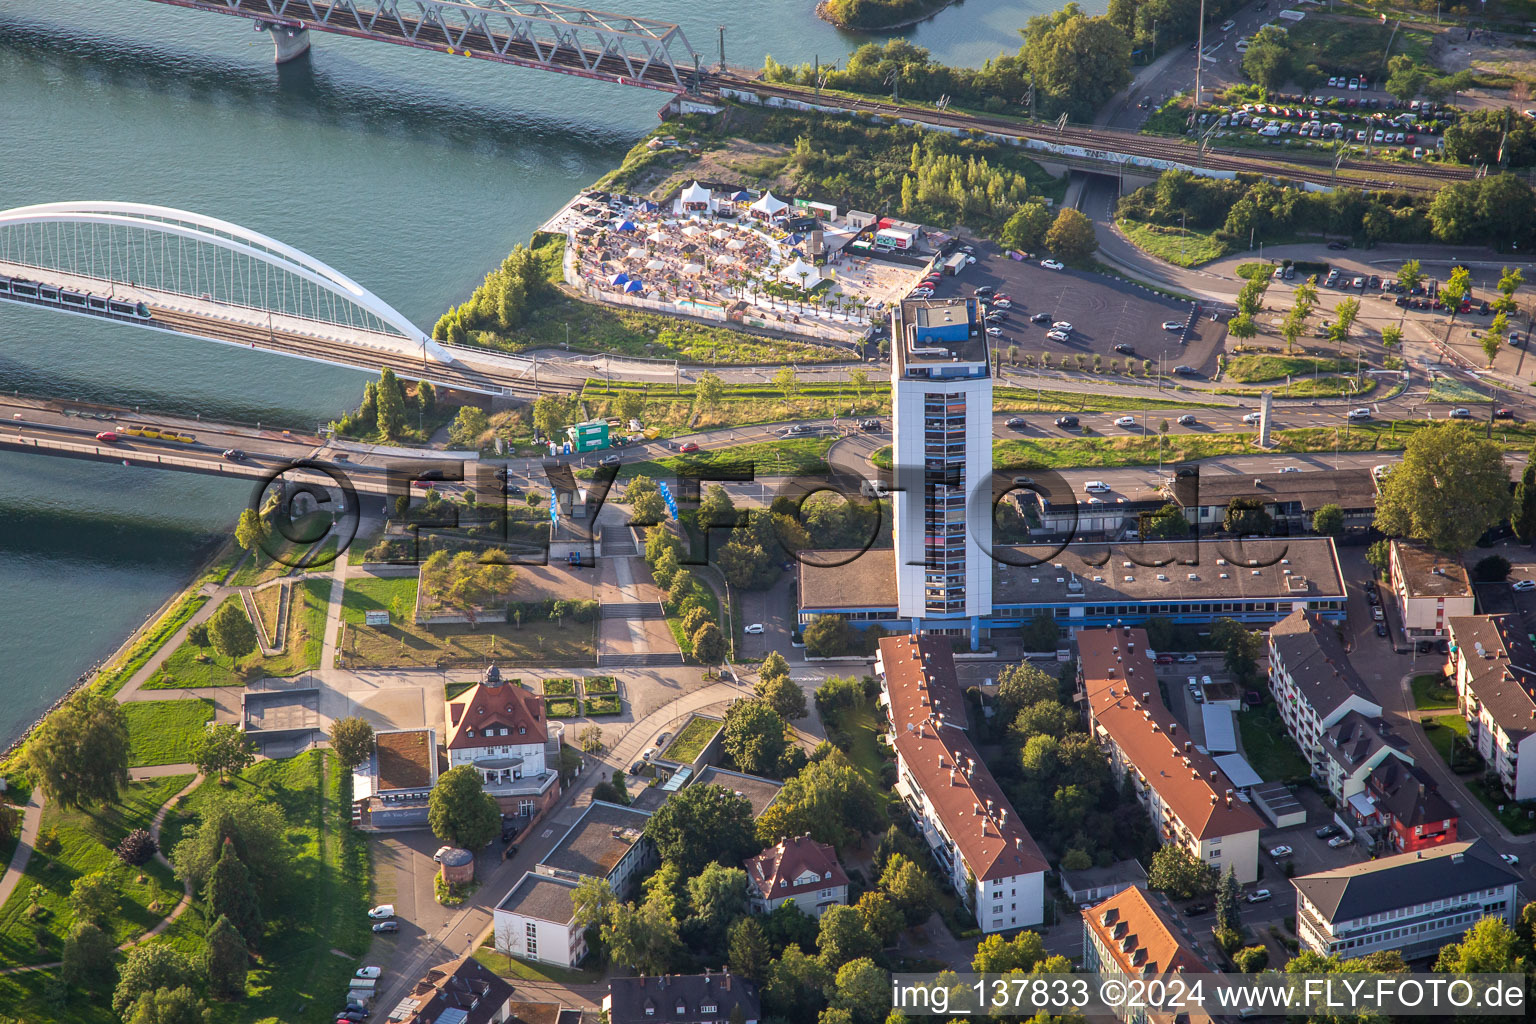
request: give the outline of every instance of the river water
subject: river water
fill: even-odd
[[[664,94],[316,34],[308,58],[274,69],[271,42],[247,21],[133,0],[5,0],[0,15],[0,209],[76,198],[157,203],[224,218],[290,243],[355,278],[421,325],[429,325],[572,193],[610,169],[654,122]],[[7,742],[181,585],[240,509],[246,488],[212,479],[0,453],[0,744]],[[350,371],[7,305],[0,309],[0,389],[311,428],[355,403],[365,378]],[[721,23],[729,63],[757,67],[766,53],[783,62],[840,60],[866,38],[841,32],[813,17],[814,0],[778,0],[752,5],[655,0],[606,0],[601,6],[678,23],[707,62],[718,59]],[[974,64],[1019,45],[1018,28],[1048,0],[968,0],[901,34],[950,63]]]

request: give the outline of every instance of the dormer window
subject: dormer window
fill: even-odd
[[[676,1013],[678,1016],[682,1016],[686,1014],[686,1006],[680,1001],[676,1006]]]
[[[831,876],[831,871],[824,872],[823,880],[830,880]]]
[[[718,1008],[717,1004],[703,1004],[701,1007],[701,1013],[712,1014],[717,1012]]]
[[[526,727],[520,726],[518,732],[520,736],[526,733]]]
[[[647,1017],[654,1016],[654,1007],[648,1005],[645,1010]]]
[[[474,737],[475,733],[474,729],[470,728],[466,730],[466,737]]]

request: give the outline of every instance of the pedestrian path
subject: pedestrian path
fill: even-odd
[[[30,860],[36,842],[44,800],[44,796],[39,788],[35,788],[23,810],[19,840],[3,878],[0,882],[0,906],[4,905],[15,889]]]

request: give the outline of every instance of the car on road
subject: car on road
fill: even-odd
[[[446,472],[442,469],[428,469],[416,475],[415,480],[419,482],[443,482],[447,480]]]
[[[651,746],[641,753],[641,758],[645,761],[649,761],[659,754],[659,750],[657,746]]]
[[[1314,835],[1319,839],[1328,839],[1340,835],[1342,830],[1337,824],[1327,824],[1315,830]]]
[[[1187,365],[1179,365],[1174,368],[1174,374],[1191,376],[1195,375],[1199,372],[1195,368]]]
[[[372,927],[373,933],[395,933],[399,931],[399,925],[397,921],[391,920],[376,922]]]
[[[107,443],[117,443],[120,439],[118,434],[112,431],[103,431],[95,434],[95,439],[100,442]]]
[[[1162,329],[1166,331],[1178,331],[1183,330],[1185,326],[1185,322],[1181,321],[1169,320],[1161,323]]]
[[[1350,410],[1347,415],[1348,419],[1353,420],[1367,420],[1372,418],[1372,411],[1368,408],[1363,407]]]
[[[1015,416],[1007,419],[1005,425],[1012,429],[1022,429],[1026,427],[1026,421],[1023,417]]]
[[[1184,908],[1183,914],[1187,917],[1193,917],[1208,912],[1210,908],[1208,904],[1201,902],[1195,902]]]
[[[1297,466],[1285,466],[1278,471],[1283,474],[1296,473],[1301,472],[1301,468]]]
[[[1027,476],[1015,476],[1012,482],[1015,487],[1032,487],[1035,482],[1033,477]]]
[[[1261,413],[1256,411],[1245,414],[1242,418],[1242,422],[1246,424],[1253,424],[1258,423],[1261,417]]]
[[[505,488],[506,494],[510,496],[519,496],[525,493],[523,488],[519,485],[511,483],[508,483]]]
[[[1128,428],[1136,426],[1136,420],[1134,416],[1127,415],[1116,418],[1113,422],[1116,427]]]
[[[1512,589],[1517,592],[1526,592],[1536,590],[1536,580],[1527,579],[1523,579],[1512,583]]]
[[[1225,32],[1230,31],[1236,24],[1234,20],[1229,19],[1220,25],[1220,31]]]
[[[1375,631],[1377,636],[1384,638],[1388,636],[1389,632],[1385,622],[1375,622]]]
[[[1185,653],[1177,660],[1181,664],[1194,664],[1198,662],[1198,655],[1191,653]]]
[[[1373,605],[1371,608],[1372,619],[1377,622],[1384,622],[1384,613],[1380,605]]]
[[[636,775],[643,771],[646,765],[646,762],[642,760],[636,760],[630,767],[629,774],[632,776]]]
[[[1065,321],[1056,321],[1052,323],[1052,329],[1069,333],[1074,330],[1074,326],[1071,322]]]
[[[381,976],[382,970],[379,966],[366,966],[355,970],[354,977],[369,979],[377,979]]]
[[[1077,417],[1073,416],[1060,416],[1055,421],[1055,425],[1060,428],[1068,429],[1078,427],[1079,421]]]
[[[1271,891],[1266,888],[1262,888],[1249,893],[1246,898],[1248,903],[1258,903],[1267,901],[1271,899],[1272,895]]]
[[[389,919],[395,917],[395,907],[391,904],[383,904],[374,907],[367,912],[369,917],[376,920]]]
[[[1502,407],[1496,409],[1493,414],[1494,419],[1514,419],[1513,411],[1509,408]]]
[[[1328,846],[1334,849],[1338,849],[1350,844],[1352,840],[1348,837],[1343,835],[1339,835],[1328,840]]]
[[[1448,419],[1471,419],[1471,414],[1469,409],[1462,407],[1452,408],[1448,414]]]
[[[1133,353],[1134,349],[1130,345],[1122,343],[1118,343],[1113,346],[1113,350],[1120,353],[1129,355]]]
[[[622,457],[617,454],[611,454],[600,459],[600,466],[619,466],[622,462]]]
[[[1036,323],[1046,323],[1050,322],[1051,318],[1049,314],[1042,312],[1034,314],[1030,318],[1031,322]]]
[[[1518,866],[1519,862],[1518,856],[1513,854],[1504,853],[1499,855],[1504,862],[1512,866]]]
[[[1335,241],[1327,243],[1327,249],[1334,251],[1343,251],[1348,249],[1348,245],[1346,243],[1339,241]]]
[[[870,418],[859,421],[859,426],[861,430],[869,432],[875,432],[880,430],[881,426],[879,419]]]
[[[1290,856],[1294,853],[1292,847],[1285,845],[1279,845],[1269,850],[1269,855],[1275,859],[1279,859]]]
[[[753,623],[745,626],[743,632],[748,635],[760,635],[764,633],[764,625],[760,623]]]
[[[679,449],[680,453],[695,453],[700,451],[700,446],[695,442],[686,442]]]
[[[1040,266],[1045,269],[1058,271],[1064,269],[1064,265],[1059,261],[1052,259],[1040,260]]]
[[[1196,417],[1192,414],[1185,414],[1178,417],[1176,423],[1181,426],[1194,426],[1197,422]]]

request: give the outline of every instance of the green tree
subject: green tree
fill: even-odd
[[[262,916],[249,870],[236,854],[233,840],[225,839],[220,856],[208,876],[203,895],[211,917],[227,917],[248,943],[254,943],[260,938],[262,930]]]
[[[1000,238],[1003,245],[1008,248],[1032,251],[1040,247],[1052,222],[1050,211],[1040,202],[1028,202],[1019,207],[1004,224]]]
[[[1380,482],[1375,524],[1387,536],[1417,539],[1447,554],[1459,552],[1471,546],[1484,531],[1508,517],[1510,504],[1507,469],[1498,443],[1478,437],[1469,426],[1444,422],[1415,431],[1409,438],[1402,461]]]
[[[766,979],[771,957],[764,929],[755,916],[747,916],[736,921],[730,926],[727,941],[727,962],[733,972],[760,985]]]
[[[1285,30],[1277,26],[1266,26],[1254,35],[1242,60],[1243,71],[1253,81],[1267,91],[1275,91],[1292,76],[1293,56]]]
[[[799,684],[794,682],[786,675],[777,675],[766,678],[760,677],[754,686],[756,695],[766,701],[783,720],[788,721],[805,717],[809,711],[804,693]]]
[[[866,929],[882,948],[890,945],[895,939],[905,925],[904,915],[885,893],[877,890],[864,892],[855,906]]]
[[[1055,700],[1058,693],[1057,680],[1027,661],[1005,666],[998,674],[997,697],[1000,714],[1006,718],[1016,715],[1019,710],[1043,700]]]
[[[1265,509],[1263,500],[1256,498],[1233,497],[1229,502],[1224,518],[1223,527],[1226,531],[1239,536],[1267,536],[1273,532],[1273,519]]]
[[[720,664],[724,659],[726,654],[724,638],[718,626],[712,622],[705,622],[693,633],[690,640],[694,656],[697,660],[706,665]]]
[[[1088,260],[1097,248],[1096,234],[1091,220],[1081,212],[1071,207],[1062,207],[1045,236],[1046,247],[1055,255],[1065,262],[1079,264]]]
[[[1211,644],[1224,652],[1224,666],[1230,674],[1244,683],[1256,677],[1258,659],[1263,650],[1258,634],[1251,631],[1243,624],[1227,616],[1213,621],[1211,632]]]
[[[1178,539],[1187,535],[1190,529],[1190,525],[1183,512],[1176,504],[1168,503],[1156,512],[1143,514],[1139,526],[1139,532],[1144,540],[1165,540]]]
[[[1384,539],[1375,542],[1368,546],[1366,553],[1366,560],[1374,567],[1378,574],[1386,573],[1390,560],[1390,542]]]
[[[771,964],[763,991],[765,1011],[780,1019],[792,1021],[805,1021],[815,1017],[825,1002],[824,994],[832,987],[833,974],[820,958],[810,956],[796,944],[789,944],[784,950],[781,956]],[[828,913],[841,909],[846,910],[857,918],[857,912],[849,908],[832,908]],[[805,918],[798,911],[791,909],[790,913],[796,917]],[[825,914],[822,920],[825,927]]]
[[[711,863],[719,862],[729,866],[736,865],[759,849],[755,838],[751,803],[720,785],[693,785],[670,797],[652,815],[645,825],[645,833],[655,845],[663,860],[676,865],[684,877],[695,878]]]
[[[797,374],[793,366],[784,365],[774,375],[771,382],[779,392],[787,399],[792,399],[798,395],[800,386]]]
[[[972,960],[972,970],[977,973],[1004,974],[1016,971],[1031,971],[1048,957],[1040,934],[1029,931],[1020,931],[1012,940],[1004,939],[1002,935],[994,933],[982,939]]]
[[[1343,343],[1347,341],[1358,316],[1360,308],[1359,299],[1347,298],[1339,301],[1335,308],[1335,321],[1329,329],[1329,338],[1342,348]]]
[[[405,428],[405,405],[401,386],[392,369],[386,366],[382,369],[377,390],[378,410],[377,414],[379,434],[386,440],[395,440],[401,437]]]
[[[97,925],[89,921],[78,921],[67,936],[62,951],[60,977],[68,987],[94,992],[105,991],[115,983],[117,977],[114,962],[116,950],[114,940]]]
[[[756,821],[756,838],[763,847],[794,836],[807,835],[817,841],[843,848],[856,844],[863,834],[877,830],[884,822],[884,800],[841,751],[833,749],[827,756],[808,764],[786,782],[777,798]]]
[[[541,395],[534,403],[532,410],[533,423],[540,436],[545,440],[555,439],[563,430],[568,418],[567,404],[563,398],[555,395]]]
[[[898,853],[889,858],[881,875],[879,884],[906,918],[908,924],[914,926],[923,922],[932,914],[938,897],[938,892],[927,872],[916,862]]]
[[[1175,844],[1159,846],[1153,855],[1148,873],[1148,888],[1167,893],[1174,898],[1187,899],[1209,894],[1216,885],[1216,873],[1214,869],[1198,861],[1182,846]]]
[[[1247,340],[1256,336],[1258,329],[1251,315],[1245,312],[1241,312],[1231,317],[1228,323],[1228,334],[1240,340]]]
[[[695,382],[695,401],[698,408],[702,411],[712,411],[718,408],[724,393],[724,383],[718,375],[712,372],[707,371],[698,375]]]
[[[437,396],[434,385],[430,381],[422,380],[417,383],[417,405],[421,412],[430,413],[435,409]]]
[[[473,766],[465,764],[452,769],[440,776],[429,797],[429,823],[435,836],[443,841],[471,851],[476,851],[487,845],[497,836],[500,826],[500,810],[494,798],[484,792],[482,776]]]
[[[1401,344],[1403,336],[1403,329],[1396,325],[1389,324],[1384,326],[1381,331],[1381,341],[1384,348],[1392,350]]]
[[[659,492],[653,489],[642,491],[638,494],[628,494],[631,524],[638,526],[660,524],[667,516],[667,508]]]
[[[121,788],[128,783],[129,739],[125,715],[119,702],[101,691],[86,689],[67,700],[63,706],[46,716],[33,732],[25,750],[26,760],[36,774],[35,779],[50,799],[66,809],[108,805],[116,801]]]
[[[616,402],[618,417],[627,423],[631,420],[638,420],[644,410],[644,392],[638,389],[626,389],[620,392]]]
[[[787,745],[784,720],[765,701],[753,698],[734,701],[726,712],[722,748],[739,769],[750,774],[776,774]]]
[[[1438,296],[1449,309],[1451,313],[1448,323],[1446,338],[1448,340],[1462,301],[1471,291],[1470,273],[1466,267],[1458,266],[1453,269],[1445,285],[1440,288]]]
[[[1269,959],[1267,947],[1263,945],[1256,945],[1242,948],[1231,954],[1232,961],[1238,972],[1246,974],[1254,974],[1263,971],[1268,965]]]
[[[1443,946],[1434,966],[1436,972],[1462,974],[1487,973],[1524,973],[1527,961],[1522,951],[1518,936],[1501,917],[1491,916],[1480,919],[1465,932],[1461,941]]]
[[[210,994],[219,999],[233,999],[244,995],[249,963],[247,946],[240,933],[226,916],[220,915],[207,933],[203,955],[203,966]]]
[[[369,760],[373,753],[374,745],[374,730],[366,719],[353,715],[334,720],[331,727],[330,744],[339,761],[349,769],[355,769]]]
[[[648,899],[637,907],[633,904],[616,905],[611,911],[602,932],[614,962],[647,974],[663,974],[672,969],[683,949],[678,922],[666,900]]]
[[[211,871],[222,854],[225,839],[233,840],[236,854],[254,877],[262,879],[265,891],[271,891],[280,885],[291,861],[290,847],[286,839],[287,824],[280,810],[271,802],[257,799],[245,792],[215,789],[211,799],[202,805],[199,822],[183,829],[183,837],[170,854],[177,876],[197,891],[202,890]]]
[[[1398,54],[1390,57],[1387,63],[1388,74],[1385,89],[1405,106],[1420,93],[1428,79],[1428,74],[1407,54]]]
[[[260,566],[262,548],[269,534],[269,527],[254,508],[242,509],[235,531],[236,542],[242,549],[252,554],[256,564]]]
[[[1344,531],[1344,517],[1341,507],[1334,503],[1328,503],[1318,508],[1313,515],[1312,527],[1315,532],[1321,535],[1338,537]]]
[[[231,665],[257,649],[257,637],[255,629],[245,611],[238,601],[232,598],[223,603],[207,622],[210,641],[215,652],[230,660]]]
[[[460,408],[449,430],[449,439],[453,445],[464,448],[476,449],[480,448],[480,439],[490,428],[488,416],[484,410],[475,405],[465,405]]]
[[[572,891],[573,919],[581,926],[588,929],[599,928],[607,920],[612,909],[619,903],[607,879],[583,876]]]
[[[1130,81],[1131,44],[1125,33],[1106,17],[1086,17],[1074,1],[1054,13],[1031,18],[1023,31],[1025,41],[1020,53],[1038,93],[1046,100],[1041,105],[1045,111],[1066,112],[1082,120]]]
[[[125,1024],[208,1024],[209,1012],[203,1001],[190,987],[184,985],[176,988],[160,988],[140,995],[125,1018]]]
[[[843,963],[836,973],[832,1001],[833,1008],[847,1011],[853,1024],[883,1024],[891,1005],[891,990],[888,973],[866,956]]]
[[[697,522],[702,527],[733,527],[737,525],[738,516],[735,504],[722,486],[714,485],[704,494],[698,509]]]
[[[120,905],[120,895],[110,875],[102,870],[79,877],[72,883],[69,902],[76,920],[88,922],[104,926]]]
[[[1402,264],[1397,275],[1397,281],[1404,289],[1410,291],[1423,282],[1425,276],[1422,270],[1421,263],[1418,259],[1409,259]]]
[[[1512,505],[1511,527],[1520,543],[1529,544],[1536,538],[1536,464],[1528,462],[1515,489]]]
[[[217,774],[220,783],[224,784],[230,774],[237,775],[256,761],[254,744],[237,725],[222,723],[209,727],[200,738],[194,760],[199,771],[206,775]]]
[[[852,650],[854,642],[854,630],[841,615],[817,615],[804,627],[803,636],[807,653],[813,656],[828,657],[840,656],[848,653]]]
[[[879,951],[877,942],[864,925],[863,919],[855,907],[835,906],[827,909],[821,916],[817,942],[820,959],[829,970],[835,971],[851,960],[877,955]]]
[[[1240,887],[1235,875],[1235,869],[1230,867],[1222,877],[1216,891],[1216,916],[1218,930],[1237,932],[1241,930],[1240,908]]]
[[[126,1018],[130,1007],[144,994],[160,989],[171,989],[191,984],[196,980],[196,969],[190,958],[168,945],[157,943],[137,945],[128,950],[113,995],[112,1008],[118,1015]]]
[[[748,908],[747,874],[740,867],[727,867],[712,861],[698,874],[687,879],[686,886],[691,913],[688,923],[699,940],[698,948],[718,949],[731,923],[746,913]]]

